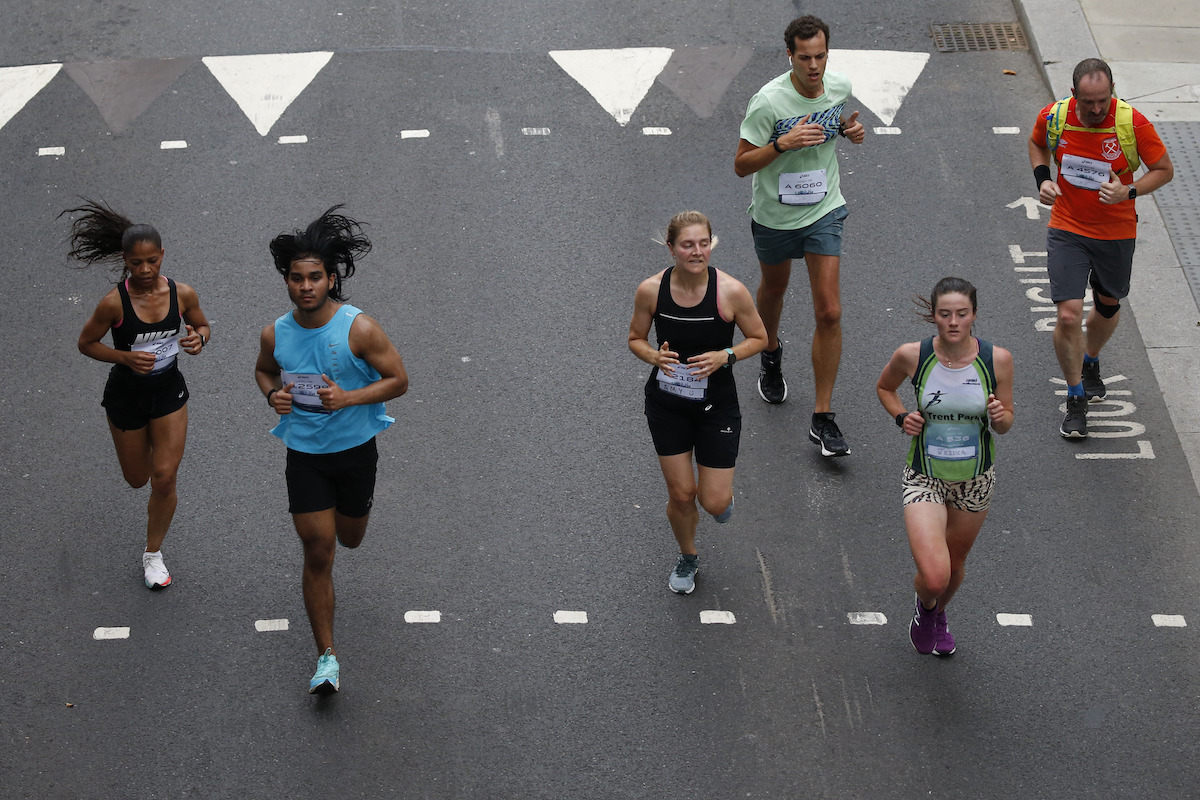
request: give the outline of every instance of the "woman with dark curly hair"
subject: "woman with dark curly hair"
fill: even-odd
[[[87,357],[113,364],[102,399],[123,477],[133,489],[151,483],[146,534],[146,549],[141,558],[145,585],[154,590],[170,585],[172,578],[163,561],[161,547],[177,507],[176,479],[186,442],[188,389],[178,366],[178,352],[199,355],[212,336],[195,289],[159,274],[165,253],[158,230],[149,225],[135,223],[104,205],[86,200],[85,205],[62,212],[76,216],[72,227],[70,255],[87,265],[111,260],[120,282],[102,298],[78,338],[78,349]],[[101,342],[111,330],[112,346]]]
[[[295,308],[262,330],[255,374],[257,384],[281,422],[271,431],[287,445],[286,477],[290,511],[304,550],[303,595],[319,656],[317,669],[309,685],[309,693],[331,694],[340,688],[340,670],[333,642],[334,589],[331,572],[337,543],[356,549],[363,540],[372,503],[378,457],[375,436],[395,421],[385,413],[384,402],[406,393],[409,381],[399,353],[375,320],[343,301],[342,282],[354,274],[357,262],[371,247],[358,222],[336,212],[342,207],[333,206],[305,229],[279,235],[269,243],[276,269],[282,275]]]

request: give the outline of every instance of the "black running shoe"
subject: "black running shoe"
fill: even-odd
[[[763,351],[760,355],[761,363],[757,387],[759,393],[763,400],[771,404],[780,404],[784,402],[787,396],[787,387],[781,371],[782,346],[781,344],[772,352]]]
[[[1078,396],[1068,396],[1066,404],[1067,411],[1060,428],[1060,435],[1065,438],[1086,438],[1088,434],[1087,425],[1087,410],[1088,402],[1086,397]]]
[[[809,433],[810,440],[819,445],[823,456],[828,457],[849,456],[850,451],[835,420],[835,414],[831,412],[813,413],[812,424]]]
[[[1089,363],[1085,361],[1082,366],[1082,385],[1088,402],[1096,402],[1103,401],[1106,397],[1106,387],[1100,375],[1099,361]]]

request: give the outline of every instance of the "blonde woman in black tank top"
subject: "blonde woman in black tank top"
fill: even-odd
[[[739,280],[708,266],[714,241],[708,219],[695,211],[678,213],[671,221],[665,239],[675,265],[643,281],[637,289],[627,344],[636,356],[654,367],[646,387],[646,415],[669,493],[667,516],[680,551],[668,581],[670,590],[684,595],[693,591],[699,561],[695,540],[699,517],[697,502],[719,522],[727,522],[733,511],[733,478],[741,421],[731,368],[736,361],[761,353],[767,342],[766,331],[749,291]],[[745,339],[733,347],[733,327],[739,328]],[[652,325],[658,330],[658,347],[648,341]]]
[[[150,225],[137,225],[106,206],[90,202],[62,213],[79,215],[73,221],[70,255],[87,265],[105,261],[115,262],[121,283],[106,294],[85,324],[77,343],[81,354],[113,365],[102,401],[124,479],[133,489],[151,484],[146,532],[146,549],[142,556],[143,577],[148,588],[159,589],[172,583],[160,549],[177,506],[176,478],[186,442],[188,389],[177,364],[180,353],[199,354],[212,334],[193,287],[169,280],[160,274],[164,251],[159,233]],[[105,345],[102,340],[111,330],[113,346]]]

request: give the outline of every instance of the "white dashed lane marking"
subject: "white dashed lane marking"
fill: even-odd
[[[405,623],[440,623],[441,619],[440,611],[434,610],[410,610],[405,613],[404,617]]]
[[[1032,619],[1031,615],[1025,614],[997,613],[996,616],[997,623],[1002,626],[1032,626]]]
[[[38,149],[37,154],[39,156],[61,156],[65,155],[65,147],[61,146],[52,146],[50,147],[42,147]]]
[[[857,625],[883,625],[887,623],[886,617],[883,613],[877,612],[848,612],[847,616],[850,624]]]
[[[1153,622],[1156,627],[1186,627],[1186,623],[1185,618],[1181,615],[1170,615],[1156,614],[1151,616]]]
[[[554,622],[558,624],[586,624],[588,621],[588,616],[586,611],[579,611],[557,610],[554,615]]]
[[[286,619],[257,619],[254,624],[256,631],[260,632],[285,631],[289,630],[289,621]]]
[[[993,127],[992,130],[993,134],[1002,135],[1014,135],[1020,133],[1020,127],[1011,127],[1001,126],[999,127]]]
[[[900,128],[896,127],[873,127],[873,132],[878,135],[900,135],[902,132]]]
[[[672,134],[670,127],[643,127],[642,132],[644,135],[651,136],[668,136]]]
[[[715,610],[702,610],[700,613],[700,622],[703,624],[735,624],[736,620],[735,616],[731,611]]]
[[[287,135],[278,137],[278,144],[300,144],[307,143],[308,139],[307,135]]]
[[[184,149],[188,146],[186,140],[163,140],[160,145],[160,149],[164,150],[173,149]]]
[[[410,129],[408,130],[402,130],[400,134],[401,139],[420,138],[428,138],[430,135],[430,131],[426,129]]]
[[[93,633],[93,639],[99,640],[116,639],[128,639],[130,634],[130,627],[97,627]]]
[[[550,135],[550,128],[546,127],[537,128],[529,127],[521,128],[521,134],[528,136],[546,136]]]

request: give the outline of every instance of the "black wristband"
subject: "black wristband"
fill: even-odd
[[[270,406],[272,395],[281,390],[278,388],[273,388],[266,394],[266,400]]]
[[[1048,180],[1052,180],[1052,176],[1050,168],[1045,165],[1039,165],[1033,168],[1033,173],[1035,181],[1035,188],[1040,191],[1040,187],[1043,182]]]
[[[895,415],[895,422],[899,428],[903,429],[904,421],[909,413],[907,412]]]
[[[772,145],[776,152],[781,154],[786,151],[780,148],[778,143],[778,139],[772,140]]]

